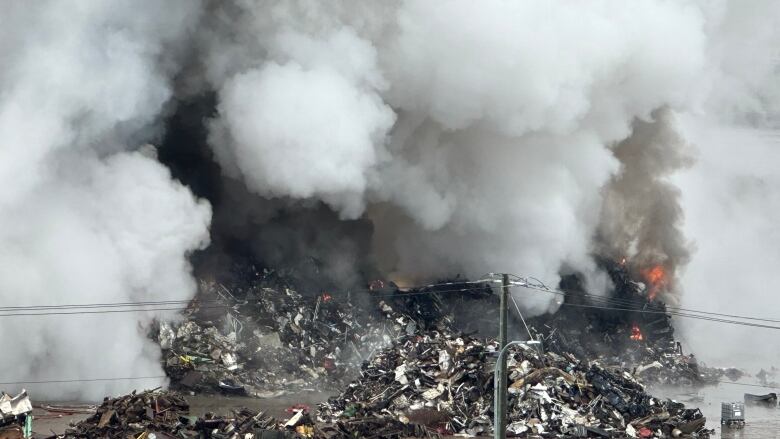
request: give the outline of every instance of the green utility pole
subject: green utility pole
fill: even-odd
[[[494,394],[497,400],[494,406],[498,414],[494,418],[499,422],[494,422],[494,429],[498,436],[504,438],[506,433],[507,401],[507,382],[506,359],[506,355],[499,355],[497,367],[496,382],[499,384]],[[508,274],[503,274],[500,296],[499,327],[499,353],[507,346],[508,306],[509,282]]]

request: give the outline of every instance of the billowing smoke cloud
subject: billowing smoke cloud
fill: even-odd
[[[602,291],[607,283],[591,261],[591,239],[599,222],[600,190],[620,166],[608,146],[629,135],[634,117],[649,117],[651,111],[664,105],[683,106],[690,98],[689,91],[704,67],[705,38],[702,15],[692,6],[663,3],[644,4],[641,11],[623,4],[542,5],[530,3],[406,2],[358,7],[313,5],[309,2],[285,2],[271,6],[265,14],[253,13],[256,5],[220,6],[204,44],[208,66],[207,78],[218,93],[218,116],[212,121],[211,140],[223,169],[260,195],[322,200],[344,218],[368,217],[375,225],[374,252],[382,270],[418,280],[457,273],[475,276],[487,271],[521,271],[555,283],[563,265],[586,274],[592,290]],[[525,306],[537,312],[552,306],[549,297],[523,295]],[[674,41],[652,37],[660,27],[677,36]]]
[[[195,288],[186,254],[207,244],[211,207],[195,199],[187,188],[172,180],[169,171],[155,160],[152,147],[137,148],[159,134],[159,119],[171,95],[170,79],[179,60],[178,46],[193,30],[199,13],[196,2],[119,1],[113,3],[53,1],[30,3],[5,2],[0,25],[0,185],[0,302],[5,306],[107,303],[190,298]],[[146,336],[147,325],[159,312],[32,317],[2,317],[0,374],[2,381],[69,380],[162,375],[159,350]],[[137,387],[152,387],[164,383],[161,379],[138,381],[112,381],[28,386],[40,397],[93,399]],[[5,386],[9,392],[24,386]]]

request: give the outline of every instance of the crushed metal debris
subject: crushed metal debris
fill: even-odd
[[[457,434],[478,435],[492,432],[493,389],[493,372],[497,343],[467,336],[435,332],[405,336],[388,348],[379,352],[363,366],[360,378],[348,385],[343,392],[320,406],[318,420],[325,423],[339,422],[347,419],[382,418],[407,424],[423,425],[441,434]],[[636,437],[693,435],[706,438],[709,433],[704,427],[705,419],[698,409],[687,409],[683,404],[650,396],[628,370],[605,368],[595,361],[580,360],[571,354],[561,355],[551,352],[541,353],[534,347],[523,345],[512,352],[508,364],[509,408],[507,433],[519,435],[535,434],[550,437],[586,435],[604,437],[621,436]],[[350,432],[355,436],[363,435],[365,431],[358,428]]]
[[[156,389],[138,393],[133,393],[115,398],[106,398],[91,417],[72,426],[62,435],[52,436],[48,439],[104,438],[109,439],[124,439],[128,438],[141,439],[197,438],[229,439],[304,437],[311,437],[311,435],[297,435],[294,429],[301,421],[293,425],[292,430],[277,422],[274,418],[266,416],[263,412],[256,413],[246,410],[235,411],[232,417],[211,416],[197,417],[189,415],[189,406],[182,396],[172,392]]]

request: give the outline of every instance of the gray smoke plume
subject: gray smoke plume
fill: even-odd
[[[195,199],[187,188],[171,179],[169,170],[155,160],[152,147],[138,148],[159,135],[160,118],[171,95],[171,78],[179,61],[178,48],[197,23],[199,8],[196,2],[115,1],[111,2],[48,1],[31,3],[4,2],[0,28],[0,201],[0,300],[4,306],[89,304],[190,298],[195,290],[186,254],[207,244],[210,206]],[[0,382],[161,376],[159,348],[145,336],[152,318],[173,313],[149,312],[2,318]],[[37,397],[92,399],[138,387],[155,387],[165,379],[6,386],[8,392],[27,386]]]
[[[690,259],[690,247],[682,232],[683,212],[680,203],[680,190],[669,181],[669,177],[674,173],[693,164],[691,148],[677,131],[673,115],[669,109],[665,108],[653,112],[649,121],[638,119],[633,123],[631,135],[613,148],[615,156],[621,163],[620,170],[605,187],[599,234],[604,247],[599,253],[626,264],[644,279],[647,284],[647,293],[653,297],[657,296],[676,305],[681,291],[677,283],[678,269],[683,269]]]

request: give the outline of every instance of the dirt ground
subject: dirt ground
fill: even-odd
[[[326,400],[330,394],[316,391],[304,391],[271,398],[254,398],[214,395],[207,395],[187,396],[186,398],[190,405],[191,415],[202,416],[208,412],[223,415],[229,415],[232,409],[245,407],[255,411],[262,411],[279,419],[285,419],[290,416],[285,410],[295,404],[304,404],[310,406],[312,411],[316,410],[316,405]],[[33,413],[34,417],[33,426],[34,438],[45,438],[57,434],[63,434],[70,424],[78,422],[90,416],[86,414],[79,414],[54,416],[42,409],[36,408]],[[56,405],[67,405],[67,403],[57,402],[36,402],[36,406],[49,404]]]

